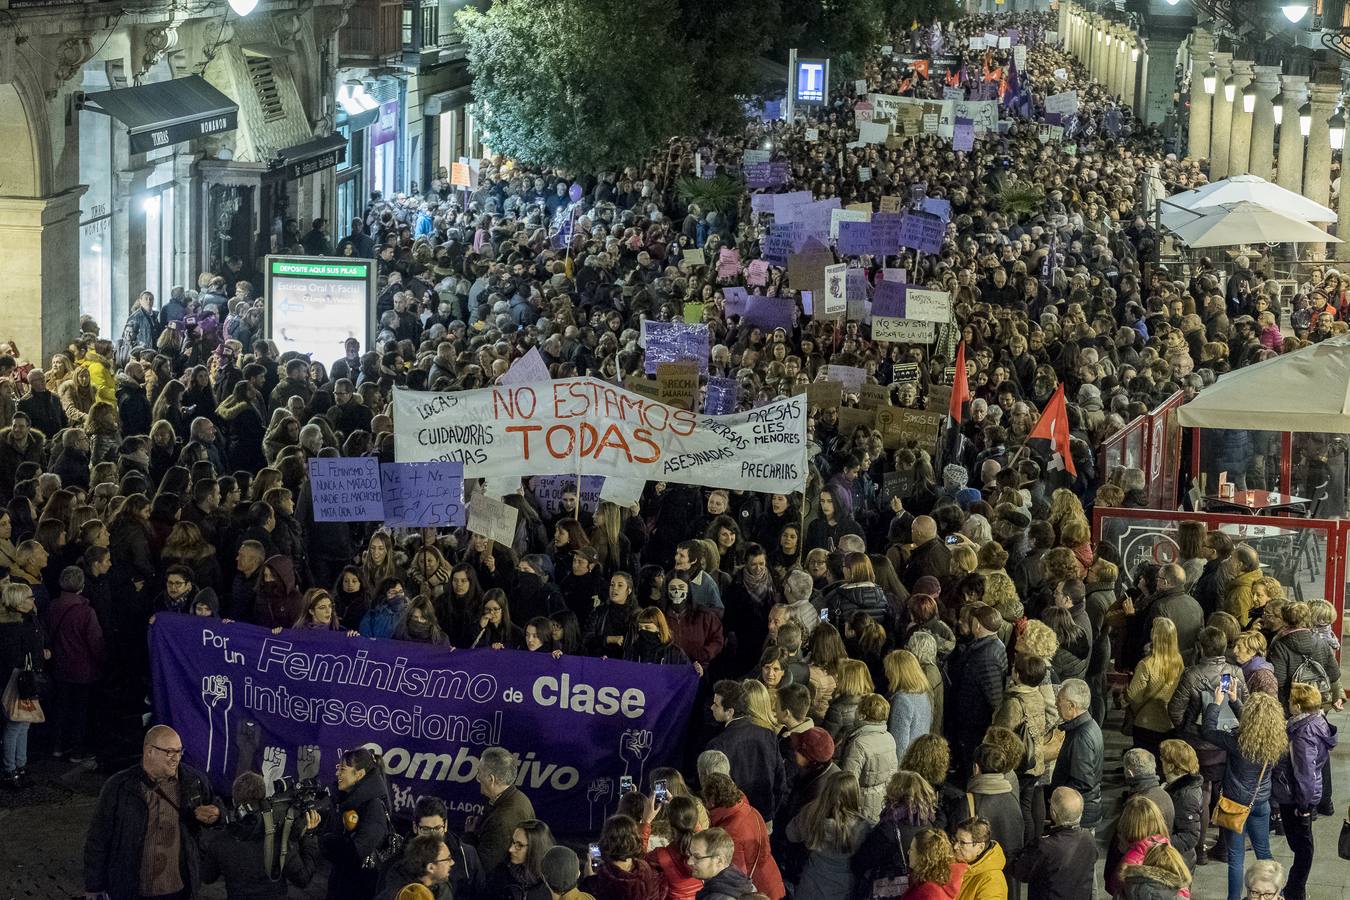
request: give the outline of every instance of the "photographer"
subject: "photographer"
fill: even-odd
[[[228,900],[271,900],[287,897],[287,884],[304,889],[312,879],[319,861],[319,846],[316,831],[321,822],[320,812],[313,809],[300,813],[289,803],[279,798],[267,799],[263,777],[256,772],[245,772],[235,779],[232,790],[233,801],[239,814],[222,829],[208,834],[203,843],[201,873],[202,883],[212,883],[223,877]]]
[[[334,813],[330,816],[321,843],[324,856],[332,862],[327,893],[328,900],[369,900],[376,895],[379,874],[377,852],[384,849],[391,832],[386,781],[383,774],[381,758],[367,747],[344,751],[337,766],[337,790]]]

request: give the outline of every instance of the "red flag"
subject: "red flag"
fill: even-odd
[[[928,60],[915,60],[912,64],[912,69],[923,79],[929,78],[930,64]]]
[[[965,359],[964,341],[958,345],[954,366],[955,370],[952,391],[949,403],[949,416],[957,426],[961,423],[963,403],[970,399]]]
[[[1028,436],[1028,440],[1039,439],[1048,441],[1050,448],[1062,458],[1064,468],[1072,475],[1076,477],[1076,470],[1072,459],[1070,443],[1070,430],[1067,414],[1063,383],[1061,383],[1048,402],[1039,420]]]

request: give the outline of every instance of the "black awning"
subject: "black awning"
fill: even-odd
[[[127,125],[131,152],[139,153],[184,142],[195,138],[234,130],[237,126],[238,105],[200,76],[193,76],[85,95],[80,107],[108,115]]]
[[[316,138],[280,151],[273,165],[272,177],[293,180],[334,167],[344,160],[346,155],[347,138],[340,134],[335,133],[327,136]]]
[[[346,125],[351,133],[354,134],[372,124],[378,119],[380,107],[376,106],[370,109],[356,114],[340,113],[337,119],[337,125]]]

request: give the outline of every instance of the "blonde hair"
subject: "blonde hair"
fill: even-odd
[[[890,693],[905,693],[912,694],[929,692],[930,686],[917,657],[907,649],[892,650],[885,658],[883,663]]]
[[[1171,844],[1158,844],[1151,848],[1145,855],[1142,861],[1142,865],[1159,869],[1170,873],[1185,885],[1192,884],[1192,876],[1181,854]]]
[[[1235,655],[1240,652],[1245,652],[1253,656],[1263,656],[1268,648],[1267,641],[1263,633],[1257,630],[1252,630],[1240,634],[1233,643],[1233,648]]]
[[[836,696],[863,696],[873,693],[875,689],[868,667],[864,662],[858,660],[846,659],[839,662],[836,678]]]
[[[1136,794],[1126,800],[1117,825],[1117,844],[1122,849],[1127,849],[1134,843],[1154,835],[1168,836],[1169,832],[1166,822],[1158,806],[1149,798],[1141,794]]]
[[[742,687],[746,696],[746,714],[753,723],[776,733],[779,728],[773,708],[773,700],[767,687],[760,681],[753,679],[748,679],[741,682]]]
[[[1285,717],[1277,700],[1268,694],[1258,692],[1249,696],[1239,720],[1237,731],[1237,743],[1239,752],[1248,761],[1272,767],[1288,749],[1288,738],[1285,725]]]
[[[1034,619],[1028,619],[1024,631],[1017,641],[1016,652],[1040,658],[1049,661],[1055,654],[1059,647],[1058,639],[1053,630],[1042,621]]]
[[[1168,739],[1161,742],[1159,756],[1165,777],[1170,780],[1174,777],[1184,774],[1198,774],[1199,770],[1198,757],[1194,749],[1188,742],[1176,739]]]
[[[1309,603],[1311,609],[1312,623],[1315,627],[1323,627],[1333,625],[1336,616],[1334,606],[1325,600],[1314,600]]]
[[[967,545],[963,544],[955,547],[951,550],[950,559],[953,574],[968,574],[974,572],[978,566],[978,557],[975,549]]]
[[[1061,525],[1061,542],[1063,546],[1075,548],[1090,541],[1091,533],[1090,527],[1085,518],[1072,518]]]
[[[1144,661],[1159,677],[1163,684],[1172,686],[1170,690],[1166,690],[1167,696],[1158,698],[1165,701],[1169,699],[1185,667],[1179,650],[1178,639],[1174,621],[1160,616],[1153,620],[1151,631],[1151,652]]]
[[[1315,685],[1295,681],[1291,686],[1289,693],[1289,703],[1291,710],[1294,715],[1320,710],[1322,703],[1321,693]]]
[[[955,860],[951,840],[943,830],[928,828],[918,833],[913,839],[910,861],[911,870],[914,882],[927,882],[945,886],[951,879],[951,869]]]
[[[890,712],[890,703],[879,694],[871,693],[863,697],[858,706],[857,713],[858,718],[864,721],[886,723]]]
[[[904,802],[911,811],[917,813],[925,820],[932,820],[936,812],[937,802],[936,791],[921,774],[910,770],[901,769],[892,776],[886,787],[885,796],[885,805],[893,807]]]

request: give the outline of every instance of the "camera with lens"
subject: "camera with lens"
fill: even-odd
[[[249,818],[262,812],[266,804],[264,800],[264,803],[245,802],[222,810],[219,822],[224,826],[234,825],[242,822]]]
[[[302,817],[312,810],[320,810],[328,805],[331,799],[331,791],[329,787],[321,783],[315,778],[298,779],[291,777],[283,777],[274,781],[270,802],[274,805],[285,803],[291,805],[296,811],[297,817]]]

